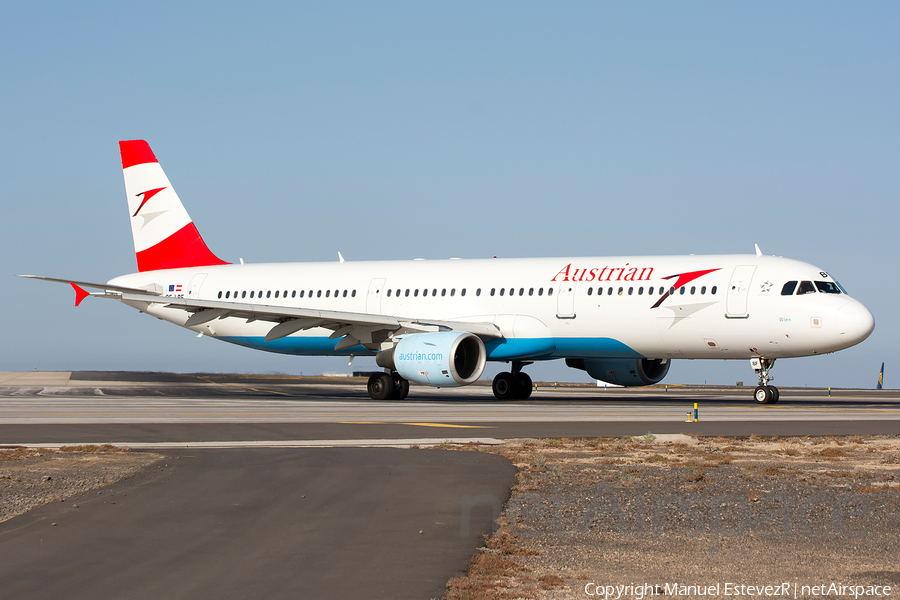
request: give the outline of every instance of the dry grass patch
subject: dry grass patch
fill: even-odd
[[[130,449],[126,447],[117,447],[110,444],[95,445],[90,444],[88,445],[83,445],[61,446],[59,452],[86,453],[119,452],[130,452]]]
[[[814,456],[828,458],[837,458],[848,457],[852,455],[842,448],[836,447],[828,447],[821,450],[815,451],[810,453],[810,456]]]

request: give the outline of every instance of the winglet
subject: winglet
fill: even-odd
[[[756,256],[762,256],[763,254],[761,250],[758,245],[759,244],[754,244],[755,248]]]
[[[75,299],[75,306],[78,307],[83,300],[91,294],[85,290],[74,283],[70,281],[70,285],[71,285],[75,291],[76,296]]]

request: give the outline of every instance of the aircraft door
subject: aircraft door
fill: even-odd
[[[574,310],[574,300],[575,296],[576,282],[572,281],[565,281],[560,283],[557,296],[558,298],[557,318],[562,319],[574,319],[576,316]]]
[[[749,317],[747,303],[751,280],[756,268],[756,265],[743,265],[736,267],[732,275],[727,292],[726,303],[726,318],[745,318]]]
[[[202,284],[207,276],[208,275],[204,273],[194,275],[190,282],[187,293],[187,298],[192,298],[194,299],[199,298],[199,294]]]
[[[386,279],[381,278],[371,280],[368,290],[366,301],[366,312],[369,314],[381,314],[381,298],[382,292]]]

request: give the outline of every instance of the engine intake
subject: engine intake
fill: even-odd
[[[472,384],[482,375],[486,362],[486,351],[482,340],[474,334],[456,331],[413,334],[403,336],[394,348],[376,354],[376,362],[379,366],[395,370],[405,379],[414,382],[437,387],[457,387]]]
[[[629,387],[651,385],[658,383],[667,375],[670,365],[669,359],[566,359],[567,366],[584,370],[592,377],[607,383]]]

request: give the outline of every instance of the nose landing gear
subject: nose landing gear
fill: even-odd
[[[768,385],[768,382],[775,379],[768,374],[770,370],[774,365],[776,359],[755,358],[751,358],[751,366],[757,374],[759,383],[754,392],[754,399],[757,404],[774,404],[778,402],[779,398],[779,390],[774,386]]]

